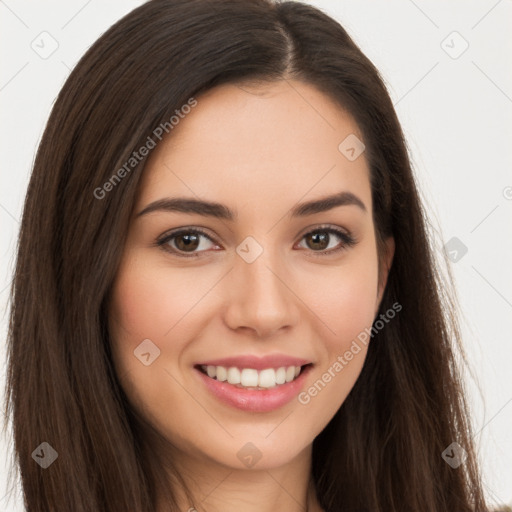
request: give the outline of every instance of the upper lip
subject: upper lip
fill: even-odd
[[[294,366],[303,366],[311,363],[311,361],[283,354],[273,354],[260,357],[252,355],[243,355],[204,361],[197,364],[197,366],[222,366],[227,368],[231,367],[246,368],[250,368],[260,370],[271,368],[276,368]]]

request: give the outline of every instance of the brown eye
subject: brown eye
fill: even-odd
[[[313,232],[305,236],[307,243],[308,247],[314,250],[325,250],[328,246],[330,238],[329,234],[325,232]]]
[[[351,235],[343,231],[330,227],[328,228],[318,228],[304,235],[302,239],[305,244],[305,248],[320,254],[328,254],[335,253],[341,250],[346,249],[355,245],[357,241]]]
[[[174,237],[176,247],[180,250],[187,252],[191,252],[198,248],[199,244],[199,236],[196,234],[187,234],[185,235],[179,235]]]
[[[178,256],[198,256],[212,248],[218,247],[210,237],[205,233],[197,229],[184,229],[165,235],[157,241],[157,245],[162,247],[165,250]]]

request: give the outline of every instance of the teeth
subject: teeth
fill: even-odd
[[[216,367],[216,379],[222,382],[227,380],[227,371],[225,367],[219,366],[220,367]]]
[[[295,367],[293,366],[291,366],[286,369],[286,382],[289,382],[293,380],[295,376]]]
[[[241,373],[238,368],[234,367],[230,367],[227,371],[227,379],[228,383],[233,384],[240,384],[241,382]]]
[[[259,387],[268,388],[274,387],[276,384],[276,373],[274,369],[264,369],[259,374],[258,383]]]
[[[231,367],[227,368],[222,366],[204,365],[201,368],[206,372],[208,376],[222,382],[226,381],[230,384],[240,387],[262,389],[270,388],[293,381],[300,373],[302,367],[296,366],[281,367],[276,369],[270,368],[259,371],[249,368],[240,369],[236,367]]]
[[[281,367],[275,372],[276,378],[276,384],[284,384],[286,381],[286,369],[285,367]]]
[[[240,382],[242,386],[247,387],[254,387],[258,386],[258,374],[257,370],[253,369],[243,369],[241,373],[241,375]]]

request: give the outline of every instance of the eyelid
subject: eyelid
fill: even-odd
[[[298,237],[302,238],[307,235],[314,232],[323,230],[326,231],[332,231],[346,235],[351,237],[351,232],[348,230],[337,225],[331,224],[312,224],[301,230],[297,236]]]

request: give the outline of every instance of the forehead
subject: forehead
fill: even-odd
[[[296,202],[302,198],[315,197],[348,189],[363,199],[367,206],[371,206],[368,166],[364,154],[351,162],[338,147],[348,137],[362,138],[359,128],[351,116],[328,97],[311,85],[296,81],[283,80],[275,83],[244,85],[226,84],[210,90],[197,97],[197,105],[189,111],[152,152],[145,168],[140,191],[140,204],[156,200],[166,195],[189,195],[215,199],[232,205],[259,202],[260,206],[276,202]]]

